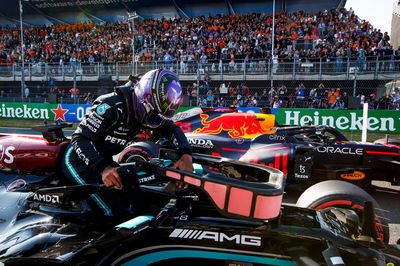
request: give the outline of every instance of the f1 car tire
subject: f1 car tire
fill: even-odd
[[[364,205],[365,201],[371,201],[374,206],[377,219],[376,226],[378,235],[385,243],[389,243],[389,229],[386,218],[384,215],[382,210],[379,205],[372,196],[369,195],[366,191],[355,185],[347,182],[336,180],[328,180],[313,185],[303,192],[297,201],[296,206],[305,208],[322,209],[329,207],[337,207],[354,210],[358,214],[361,222],[362,220]]]
[[[145,161],[149,161],[153,158],[157,158],[158,156],[159,146],[156,144],[152,142],[139,142],[130,146],[124,150],[119,159],[119,163],[127,163],[132,162],[133,158],[138,158]]]

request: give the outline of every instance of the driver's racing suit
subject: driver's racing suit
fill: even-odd
[[[117,167],[118,163],[113,160],[112,156],[117,154],[123,150],[129,143],[133,141],[135,136],[142,128],[133,116],[131,93],[128,88],[117,88],[115,92],[101,96],[95,100],[93,106],[73,134],[71,144],[67,149],[64,157],[62,161],[62,171],[66,178],[68,184],[102,184],[101,172],[108,166]],[[123,191],[114,190],[110,190],[100,195],[91,193],[90,197],[99,207],[106,216],[115,216],[127,214],[131,212],[129,207],[126,203]],[[169,120],[166,120],[165,123],[155,130],[161,131],[164,137],[176,139],[178,144],[178,154],[191,154],[191,148],[184,134],[179,127]]]

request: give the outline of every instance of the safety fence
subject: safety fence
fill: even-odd
[[[207,73],[213,75],[214,79],[228,80],[233,77],[244,80],[259,79],[285,79],[310,78],[322,80],[327,79],[353,79],[357,76],[372,79],[385,79],[400,72],[400,60],[393,57],[384,60],[378,57],[362,58],[307,58],[277,59],[225,60],[185,61],[146,61],[127,64],[117,63],[92,63],[84,62],[55,64],[42,62],[22,65],[18,63],[0,66],[0,79],[7,80],[20,80],[23,73],[25,80],[47,79],[51,77],[61,80],[69,80],[73,79],[84,80],[98,79],[109,75],[114,81],[124,79],[131,74],[143,73],[156,68],[168,69],[177,72],[184,79],[196,79],[196,76]]]
[[[263,82],[264,86],[252,86],[249,81],[219,81],[212,80],[207,83],[203,80],[200,81],[182,82],[184,97],[183,106],[227,107],[231,106],[238,107],[300,108],[339,109],[360,109],[362,104],[367,101],[371,103],[371,109],[380,110],[400,110],[400,94],[397,90],[400,82],[380,82],[373,80],[348,82],[334,81],[305,81],[301,80],[283,81],[275,81],[272,88]],[[45,103],[78,104],[92,103],[99,96],[113,91],[113,86],[120,85],[125,82],[113,82],[105,86],[94,82],[90,84],[84,82],[79,84],[75,87],[67,82],[54,84],[27,82],[26,89],[21,90],[20,84],[10,85],[1,85],[0,90],[0,101],[5,102]]]

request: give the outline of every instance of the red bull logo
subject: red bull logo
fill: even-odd
[[[209,115],[205,114],[200,114],[201,122],[204,126],[203,128],[199,128],[194,131],[194,133],[214,134],[218,134],[226,130],[231,138],[253,138],[261,134],[270,134],[275,133],[274,124],[275,126],[275,116],[268,114],[260,114],[238,113],[228,113],[212,119],[208,121]]]

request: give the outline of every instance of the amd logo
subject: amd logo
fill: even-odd
[[[48,203],[56,204],[54,203],[60,203],[60,200],[58,195],[39,194],[38,194],[34,194],[34,200],[37,201]]]
[[[207,148],[213,148],[214,146],[214,145],[211,140],[198,139],[188,138],[188,141],[190,145],[194,147]]]
[[[170,234],[169,238],[174,238],[192,239],[201,240],[212,240],[220,243],[234,241],[236,244],[254,246],[261,246],[261,237],[246,235],[238,234],[231,236],[226,235],[226,234],[221,232],[205,231],[200,230],[182,229],[176,229]]]

